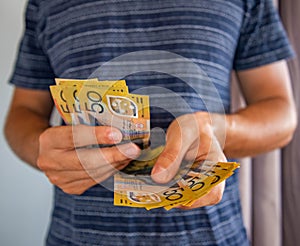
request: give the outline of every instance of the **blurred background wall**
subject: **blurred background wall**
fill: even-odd
[[[17,159],[7,146],[3,136],[3,125],[12,92],[12,87],[7,84],[13,65],[19,41],[23,29],[23,13],[26,0],[15,0],[11,1],[0,1],[0,117],[0,126],[1,130],[0,139],[0,246],[38,246],[43,245],[44,239],[47,229],[51,209],[52,193],[52,189],[44,175],[32,169]]]

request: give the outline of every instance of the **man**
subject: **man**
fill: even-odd
[[[131,90],[154,85],[165,88],[176,93],[188,103],[192,112],[184,112],[177,104],[172,114],[166,110],[153,108],[151,118],[152,128],[159,127],[167,130],[165,148],[152,171],[152,179],[159,183],[166,183],[173,178],[184,158],[209,159],[216,161],[224,161],[228,158],[251,156],[283,146],[289,142],[296,126],[296,116],[287,67],[284,59],[289,58],[292,53],[276,12],[270,0],[192,1],[144,1],[130,0],[107,1],[57,0],[51,1],[29,0],[26,16],[26,27],[14,73],[11,80],[16,86],[5,128],[6,137],[11,147],[21,159],[44,172],[55,187],[55,200],[52,220],[46,245],[248,245],[240,208],[237,175],[233,175],[227,182],[216,186],[210,193],[196,201],[192,207],[179,207],[167,212],[162,209],[148,210],[113,206],[112,193],[99,184],[110,179],[114,172],[123,168],[140,154],[140,149],[132,143],[102,149],[76,148],[94,144],[115,144],[121,141],[122,136],[119,130],[109,127],[69,126],[49,127],[49,119],[53,105],[48,88],[53,82],[55,77],[78,78],[87,79],[100,65],[126,53],[151,50],[172,52],[188,59],[198,65],[208,77],[200,78],[177,63],[175,58],[158,57],[158,61],[173,64],[176,69],[188,82],[184,82],[178,78],[161,73],[147,72],[127,76],[127,81]],[[236,70],[248,107],[230,115],[230,75],[232,68]],[[207,78],[217,91],[226,114],[218,106],[215,111],[206,109],[215,105],[216,94],[204,86]],[[151,95],[152,102],[167,100],[167,105],[172,105],[172,96],[156,92]]]

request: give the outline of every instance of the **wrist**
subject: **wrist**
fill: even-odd
[[[231,124],[232,124],[232,120],[230,116],[230,115],[223,114],[211,113],[203,111],[200,111],[195,113],[198,121],[199,126],[203,129],[211,132],[213,136],[218,142],[223,150],[225,149],[227,132],[228,132]]]

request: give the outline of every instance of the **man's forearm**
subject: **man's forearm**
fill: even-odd
[[[12,149],[17,155],[21,159],[29,164],[37,169],[36,161],[38,156],[39,150],[39,137],[42,132],[49,127],[49,123],[47,119],[41,115],[25,107],[19,106],[21,107],[14,108],[8,115],[5,127],[5,134],[7,141]]]
[[[285,100],[280,98],[271,98],[249,105],[248,107],[230,115],[226,115],[225,119],[226,123],[226,135],[224,143],[224,149],[225,155],[229,158],[236,158],[249,156],[253,156],[282,147],[288,143],[292,138],[295,129],[297,124],[297,118],[294,106]]]
[[[255,68],[236,72],[237,74],[240,89],[247,103],[247,107],[235,113],[226,116],[226,135],[224,147],[224,151],[227,157],[231,158],[257,155],[286,145],[291,139],[297,124],[297,118],[295,106],[291,84],[288,67],[285,60],[280,61]]]

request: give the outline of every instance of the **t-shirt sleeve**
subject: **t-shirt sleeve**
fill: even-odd
[[[252,2],[247,0],[248,6],[244,18],[237,47],[233,68],[237,70],[241,70],[248,69],[264,65],[284,59],[291,58],[294,54],[282,24],[277,10],[271,0],[253,0]]]
[[[14,69],[9,82],[14,85],[20,87],[31,89],[38,89],[45,90],[49,89],[49,85],[53,84],[55,76],[48,59],[39,43],[37,31],[38,27],[38,7],[33,0],[30,0],[27,6],[26,11],[25,31],[21,40]]]

